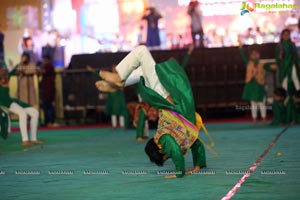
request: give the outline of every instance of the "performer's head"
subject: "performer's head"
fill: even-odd
[[[158,109],[154,108],[155,107],[150,107],[148,111],[147,112],[147,119],[150,121],[157,121],[158,119],[159,114]]]
[[[26,65],[29,64],[30,60],[30,54],[29,54],[25,52],[21,55],[21,63]]]
[[[280,101],[284,100],[287,96],[287,92],[286,91],[284,88],[277,88],[276,90],[275,88],[274,95],[274,100],[276,101]]]
[[[256,61],[260,59],[260,54],[258,50],[254,49],[253,48],[250,52],[250,56],[249,56],[252,61]]]
[[[150,13],[148,14],[152,15],[156,13],[156,8],[152,6],[151,7],[147,7],[146,10]]]
[[[286,41],[290,41],[291,40],[290,35],[291,33],[289,29],[285,29],[283,30],[282,31],[280,36],[280,40],[281,42]]]
[[[188,6],[193,12],[194,8],[195,10],[196,8],[199,4],[200,3],[196,0],[191,0]]]
[[[164,154],[160,153],[160,151],[156,143],[155,143],[153,138],[152,137],[147,143],[145,147],[145,151],[146,153],[149,157],[151,162],[155,162],[154,163],[159,166],[163,166],[165,159],[166,161],[167,156]]]

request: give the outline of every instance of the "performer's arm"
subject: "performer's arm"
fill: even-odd
[[[159,12],[155,11],[155,14],[158,19],[162,18],[162,16]]]
[[[249,60],[247,56],[246,57],[246,52],[245,51],[242,47],[241,45],[239,48],[239,49],[241,56],[242,59],[245,64],[248,64]]]
[[[192,53],[194,49],[194,45],[190,45],[188,49],[188,51],[183,60],[181,66],[183,67],[181,68],[186,68],[187,65],[190,59]]]
[[[140,109],[138,112],[138,120],[136,124],[136,138],[143,138],[144,131],[145,127],[146,115],[144,111],[142,110],[144,109]]]
[[[179,146],[171,135],[167,134],[166,134],[162,136],[159,141],[162,146],[163,152],[163,153],[168,155],[169,158],[172,158],[173,163],[175,164],[176,172],[176,177],[174,174],[173,177],[169,176],[166,176],[166,178],[172,178],[179,177],[183,177],[185,173],[185,166],[184,159],[183,155]]]
[[[263,66],[264,69],[269,72],[273,72],[277,70],[277,65],[273,63],[265,63]]]
[[[205,150],[203,145],[198,138],[191,147],[192,154],[193,160],[194,169],[192,170],[191,171],[191,172],[195,172],[199,171],[201,167],[206,167],[206,163]]]
[[[100,78],[99,74],[100,70],[97,70],[92,67],[89,65],[87,65],[86,68],[89,72],[93,72],[91,73],[98,78],[99,76]]]
[[[238,39],[239,49],[241,56],[242,59],[245,64],[248,64],[249,60],[244,49],[243,48],[243,43],[241,39],[240,38]]]
[[[142,19],[143,20],[144,20],[148,19],[149,13],[150,15],[149,9],[146,9],[143,14]]]
[[[14,69],[9,72],[8,73],[8,77],[10,77],[17,74],[18,69],[16,68],[18,68],[17,65]]]

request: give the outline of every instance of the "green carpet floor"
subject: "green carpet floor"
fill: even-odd
[[[135,130],[113,130],[108,128],[98,129],[54,130],[39,131],[39,139],[47,141],[46,145],[27,148],[20,147],[20,134],[12,133],[7,140],[0,140],[0,200],[32,200],[39,199],[43,200],[70,199],[74,200],[101,199],[105,200],[120,199],[164,200],[171,199],[197,199],[214,200],[221,199],[236,183],[257,159],[274,138],[284,127],[270,127],[260,125],[254,128],[248,123],[217,123],[206,125],[209,131],[215,140],[216,144],[215,150],[220,153],[220,157],[215,157],[207,150],[207,168],[202,170],[208,174],[199,174],[189,175],[179,179],[164,179],[163,175],[157,173],[166,170],[175,170],[171,161],[167,161],[163,167],[158,167],[149,161],[144,152],[145,143],[135,143]],[[296,200],[300,199],[300,126],[295,126],[289,128],[280,138],[256,170],[241,187],[232,199],[265,199],[280,200],[289,199]],[[191,154],[190,152],[185,158],[187,168],[193,168]],[[284,174],[265,174],[264,172],[279,173]],[[281,152],[283,156],[277,156],[276,152]],[[29,172],[35,172],[38,174],[26,174]],[[95,172],[98,174],[86,174],[90,172]],[[155,134],[152,130],[150,135]]]

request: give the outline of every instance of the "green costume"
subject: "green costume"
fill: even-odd
[[[9,117],[7,113],[0,107],[0,135],[5,139],[7,139],[9,131]]]
[[[118,115],[125,116],[127,115],[127,111],[125,97],[124,92],[120,90],[116,90],[115,92],[111,92],[107,94],[107,96],[105,106],[105,113],[108,115]]]
[[[136,129],[136,138],[143,138],[144,136],[145,126],[145,122],[147,119],[145,111],[146,112],[144,109],[140,109],[138,113],[138,121]]]
[[[30,107],[30,105],[19,100],[14,98],[11,98],[9,94],[9,90],[8,86],[9,82],[9,77],[13,75],[15,72],[15,70],[11,71],[13,72],[8,73],[0,74],[0,106],[5,106],[3,107],[9,108],[12,103],[14,102],[18,104],[23,108]],[[3,110],[0,107],[0,133],[3,138],[6,139],[8,135],[9,121],[9,117],[7,113]]]
[[[287,109],[285,105],[284,106],[284,101],[282,100],[280,101],[274,101],[272,106],[273,116],[273,121],[269,124],[272,125],[276,125],[285,124],[287,121]]]
[[[243,100],[259,102],[263,102],[263,98],[264,99],[266,95],[266,91],[265,90],[264,85],[262,85],[258,84],[256,80],[253,78],[250,82],[246,83],[245,84],[243,91],[242,98]]]
[[[286,76],[287,78],[287,92],[290,97],[288,103],[286,107],[286,123],[292,122],[294,120],[295,116],[294,109],[295,109],[292,96],[294,94],[295,90],[294,84],[292,78],[293,67],[295,67],[296,71],[299,63],[299,58],[296,46],[295,45],[292,41],[288,40],[282,40],[276,48],[276,62],[279,68],[279,80],[281,84]],[[296,72],[296,77],[299,81],[299,79],[297,75],[297,70]]]
[[[189,121],[190,123],[195,124],[196,122],[194,100],[191,87],[187,76],[184,70],[185,64],[181,67],[174,59],[171,59],[162,63],[156,64],[155,68],[158,76],[161,83],[167,91],[171,94],[174,104],[169,103],[168,101],[153,90],[145,86],[144,79],[142,76],[138,85],[140,93],[142,97],[143,101],[148,103],[152,106],[162,110],[170,110],[179,114]],[[161,146],[162,152],[172,159],[176,169],[176,177],[182,177],[185,173],[185,166],[183,154],[179,144],[176,141],[170,134],[163,134],[159,139],[159,146]],[[206,167],[205,152],[203,145],[198,138],[190,147],[192,151],[193,157],[194,166]]]
[[[300,102],[294,102],[293,105],[293,109],[292,109],[293,111],[292,116],[292,120],[296,122],[294,123],[300,124]]]
[[[266,95],[265,86],[264,84],[265,80],[265,71],[272,71],[270,65],[270,63],[263,64],[259,63],[259,60],[251,60],[247,57],[244,49],[240,47],[240,51],[242,59],[247,66],[246,82],[243,91],[242,98],[243,100],[259,102],[263,102],[264,99]]]
[[[128,127],[129,121],[129,114],[126,106],[126,102],[124,93],[122,90],[118,90],[114,92],[109,92],[107,95],[105,106],[105,114],[109,115],[113,115],[124,116],[125,120],[125,126]],[[100,70],[97,70],[93,72],[93,74],[94,76],[99,77],[99,74]]]
[[[290,95],[293,91],[292,74],[293,65],[298,66],[299,59],[296,47],[292,41],[288,40],[289,41],[284,41],[280,42],[278,46],[276,48],[276,64],[278,65],[279,69],[279,80],[281,84],[283,80],[287,75],[288,79],[288,92]]]
[[[14,102],[18,104],[22,107],[27,108],[27,107],[31,107],[30,105],[24,102],[17,100],[19,99],[12,98],[10,97],[9,92],[8,83],[9,85],[9,80],[10,76],[14,75],[15,71],[14,69],[13,71],[8,73],[8,76],[4,76],[3,78],[0,74],[0,105],[9,108],[12,103]]]
[[[136,130],[137,131],[136,134],[136,138],[142,138],[144,136],[145,126],[145,122],[147,119],[146,114],[146,110],[144,109],[140,109],[138,115],[139,116],[137,125]],[[183,60],[181,65],[183,69],[184,68],[185,68],[190,59],[190,55],[188,54],[186,54]],[[138,94],[140,94],[140,88],[142,87],[137,87],[136,89]]]

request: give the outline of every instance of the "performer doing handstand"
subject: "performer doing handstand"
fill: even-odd
[[[145,148],[145,150],[151,161],[161,166],[167,158],[171,158],[176,168],[176,173],[165,177],[170,178],[182,177],[187,173],[197,172],[202,168],[206,166],[205,150],[203,144],[197,136],[201,127],[206,131],[201,118],[195,111],[194,101],[191,87],[187,76],[183,68],[173,59],[160,63],[155,62],[146,46],[139,46],[132,51],[117,65],[116,69],[117,73],[100,70],[99,75],[103,80],[96,82],[96,86],[99,90],[104,92],[113,91],[117,88],[126,86],[138,83],[139,90],[142,97],[143,101],[149,103],[150,105],[159,109],[159,119],[157,131],[152,139],[149,140]],[[185,172],[184,156],[190,148],[192,151],[194,168]]]

